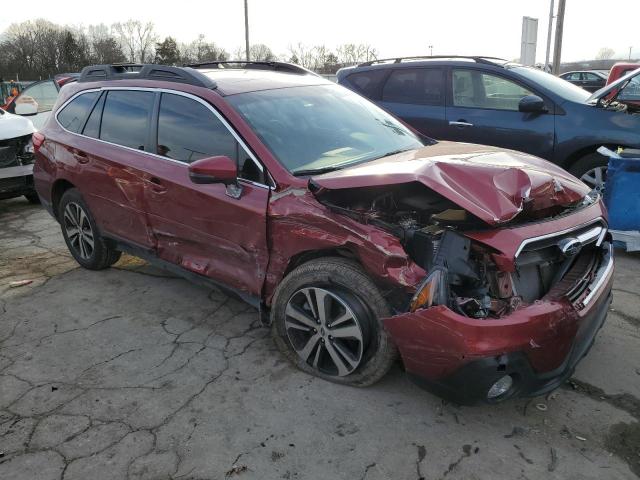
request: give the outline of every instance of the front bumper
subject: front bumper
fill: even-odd
[[[613,259],[610,255],[601,266],[592,284],[588,303],[579,309],[565,299],[553,300],[540,300],[501,319],[472,319],[457,314],[442,305],[385,319],[384,323],[399,349],[408,374],[422,386],[444,398],[465,405],[488,401],[487,394],[492,384],[505,375],[511,375],[514,381],[512,389],[498,400],[519,396],[537,396],[553,390],[571,376],[576,366],[588,351],[605,320],[611,300],[613,276]]]
[[[18,166],[8,167],[0,169],[0,199],[12,198],[18,196],[35,192],[34,191],[33,172],[33,165],[20,165]]]

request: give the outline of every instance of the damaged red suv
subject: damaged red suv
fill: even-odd
[[[112,265],[125,250],[199,282],[224,287],[259,308],[280,350],[302,370],[337,383],[365,386],[382,378],[399,355],[407,372],[427,388],[458,403],[497,402],[511,397],[540,395],[560,386],[587,352],[604,321],[611,298],[613,259],[604,206],[583,183],[553,164],[525,154],[484,146],[427,140],[359,95],[293,65],[274,63],[215,63],[182,68],[153,65],[86,67],[77,81],[64,87],[49,121],[34,137],[36,187],[43,203],[60,223],[70,252],[82,267],[99,270]]]

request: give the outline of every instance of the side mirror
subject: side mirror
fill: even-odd
[[[226,156],[214,156],[197,160],[189,165],[189,176],[192,182],[199,184],[207,184],[220,183],[228,185],[237,183],[237,174],[238,174],[236,162]]]
[[[26,102],[16,103],[15,108],[15,115],[27,116],[36,115],[38,112],[38,106],[35,102]]]
[[[519,103],[519,111],[526,113],[543,113],[548,111],[546,107],[543,99],[536,95],[529,95],[522,98]]]

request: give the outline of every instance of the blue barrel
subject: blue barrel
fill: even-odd
[[[626,231],[640,231],[640,151],[636,150],[629,152],[623,152],[622,156],[610,157],[607,170],[607,176],[604,195],[604,199],[609,215],[609,228],[613,230]]]

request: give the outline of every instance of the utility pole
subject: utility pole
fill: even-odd
[[[558,75],[560,70],[561,56],[563,33],[563,29],[565,10],[566,0],[559,0],[558,11],[557,16],[555,38],[553,61],[553,74]]]
[[[629,55],[628,59],[631,60],[632,50],[633,46],[630,46],[629,49]]]
[[[429,45],[428,47],[430,50],[430,56],[433,56],[433,45]]]
[[[544,71],[547,72],[549,67],[550,56],[552,33],[554,13],[554,0],[550,0],[550,8],[548,28],[546,50],[546,55],[545,60]]]
[[[244,0],[245,27],[245,51],[246,61],[250,61],[250,55],[249,34],[248,11],[248,0]]]

